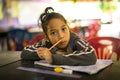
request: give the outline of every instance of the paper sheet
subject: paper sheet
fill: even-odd
[[[35,61],[34,64],[39,65],[45,66],[48,67],[61,67],[75,71],[82,72],[84,72],[90,74],[90,75],[95,74],[101,70],[105,68],[113,63],[112,60],[104,60],[100,59],[102,60],[98,59],[96,63],[97,64],[86,66],[74,66],[60,65],[53,65],[49,64],[42,60],[40,61]]]

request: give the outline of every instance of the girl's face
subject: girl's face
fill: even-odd
[[[62,38],[61,42],[57,45],[57,47],[62,48],[62,49],[66,47],[67,47],[68,43],[70,39],[70,33],[68,25],[64,23],[65,22],[60,19],[56,19],[58,18],[54,19],[51,19],[49,23],[48,22],[47,31],[47,36],[53,45],[54,44],[58,41],[58,40]]]

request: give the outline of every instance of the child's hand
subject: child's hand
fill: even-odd
[[[48,48],[41,48],[41,47],[37,49],[37,53],[38,55],[41,59],[45,59],[48,63],[52,63],[52,55]]]

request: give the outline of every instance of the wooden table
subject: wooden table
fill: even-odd
[[[114,62],[113,64],[102,70],[96,74],[92,75],[89,75],[85,73],[80,72],[78,73],[68,74],[60,73],[58,74],[54,72],[47,69],[46,68],[45,72],[44,69],[39,68],[39,69],[38,71],[29,71],[16,69],[19,67],[24,67],[38,69],[38,67],[37,68],[34,64],[34,61],[30,61],[18,60],[19,61],[15,61],[7,65],[3,66],[0,67],[0,79],[3,80],[119,80],[120,78],[120,62],[118,61]],[[43,71],[43,72],[39,72],[39,70],[41,71]],[[48,72],[46,72],[46,70],[48,70]],[[19,59],[19,56],[18,57]]]

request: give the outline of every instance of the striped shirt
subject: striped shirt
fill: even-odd
[[[94,49],[91,45],[90,46],[88,42],[81,38],[77,35],[72,32],[70,32],[70,40],[66,51],[64,52],[62,53],[64,54],[57,54],[57,53],[59,50],[59,48],[55,47],[51,50],[52,56],[53,61],[52,64],[59,65],[80,65],[82,66],[91,65],[95,64],[97,59],[96,58],[96,54]],[[42,60],[38,57],[37,52],[37,48],[41,47],[45,47],[49,48],[53,45],[45,39],[43,39],[38,42],[32,45],[29,45],[23,49],[21,56],[22,59],[33,60]]]

